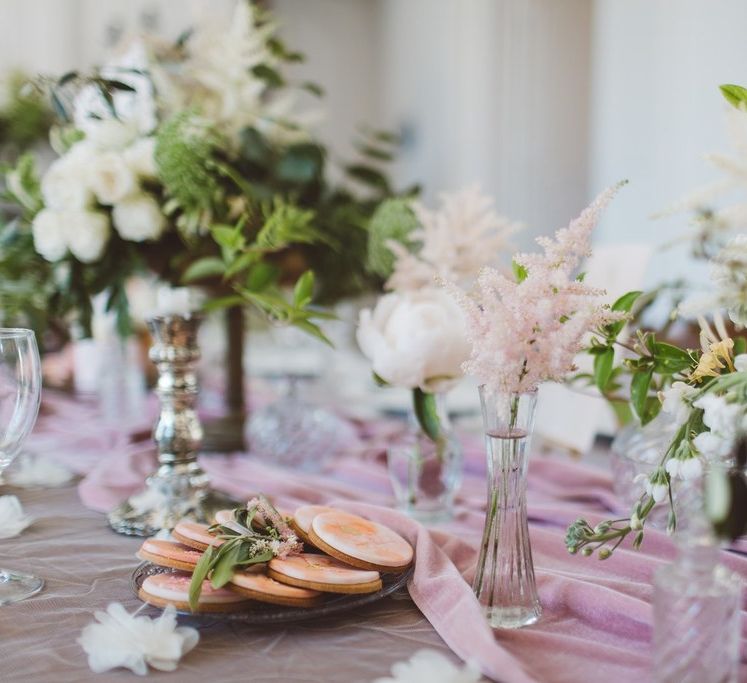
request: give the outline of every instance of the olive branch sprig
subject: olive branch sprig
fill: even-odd
[[[223,544],[208,546],[195,567],[189,589],[189,604],[192,611],[196,610],[202,590],[203,581],[209,577],[213,588],[220,588],[229,583],[237,570],[249,566],[270,561],[274,556],[301,553],[302,545],[285,521],[265,496],[261,495],[248,503],[246,507],[233,509],[233,519],[220,524],[215,524],[208,529],[216,538],[222,540]]]

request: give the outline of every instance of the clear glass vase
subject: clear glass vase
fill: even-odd
[[[413,518],[425,524],[436,524],[452,519],[454,499],[462,480],[462,450],[461,445],[453,430],[446,405],[444,394],[434,394],[436,413],[440,428],[440,436],[435,440],[426,434],[413,414],[410,418],[407,431],[403,438],[387,450],[388,469],[398,508]]]
[[[487,514],[473,588],[490,625],[495,628],[516,629],[535,623],[541,615],[541,607],[537,593],[527,519],[526,495],[528,460],[528,443],[532,432],[536,403],[536,392],[518,394],[494,392],[482,385],[480,394],[486,439],[488,476]]]
[[[719,548],[705,519],[691,522],[687,530],[678,533],[679,552],[676,561],[658,569],[654,578],[653,669],[655,683],[737,683],[739,666],[741,585],[740,579],[719,562]]]

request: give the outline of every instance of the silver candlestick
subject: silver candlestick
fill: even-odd
[[[152,435],[158,449],[159,469],[146,480],[146,488],[133,496],[112,511],[108,517],[109,525],[118,533],[140,536],[150,536],[163,529],[172,529],[179,520],[186,517],[201,522],[212,522],[217,510],[236,507],[238,502],[209,488],[209,479],[197,462],[197,454],[203,438],[203,430],[195,409],[198,388],[195,366],[201,356],[196,337],[202,319],[194,314],[156,316],[147,321],[154,343],[148,355],[156,366],[159,374],[156,390],[161,406],[160,414]]]

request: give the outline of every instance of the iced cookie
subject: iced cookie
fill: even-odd
[[[316,515],[327,512],[333,512],[334,508],[318,505],[307,505],[298,508],[291,519],[291,526],[301,540],[305,543],[312,545],[308,535],[312,521]]]
[[[163,573],[153,575],[146,578],[141,586],[138,594],[141,600],[155,606],[163,608],[170,604],[177,609],[186,611],[190,610],[189,601],[189,588],[191,580],[191,576],[187,574],[175,573]],[[216,589],[212,588],[210,581],[204,580],[196,612],[231,612],[245,609],[250,603],[246,598],[226,588]]]
[[[194,568],[202,555],[202,552],[177,542],[154,539],[147,539],[136,554],[139,559],[150,562],[159,566],[191,572]]]
[[[313,519],[309,533],[310,540],[317,547],[326,553],[345,563],[358,568],[384,572],[399,573],[408,568],[413,559],[413,550],[409,543],[397,533],[387,527],[355,515],[340,511],[334,511],[316,515]]]
[[[376,592],[382,588],[381,578],[377,571],[357,569],[350,567],[331,557],[319,554],[305,553],[297,556],[290,556],[284,559],[276,558],[270,561],[268,571],[269,576],[285,584],[324,592],[348,594],[359,594]]]
[[[195,549],[203,551],[210,545],[217,546],[221,545],[224,541],[210,534],[208,525],[198,523],[186,520],[181,520],[175,527],[172,532],[172,536],[181,543]]]
[[[323,595],[318,591],[293,586],[278,582],[266,575],[247,572],[236,572],[227,587],[240,595],[261,602],[296,607],[312,607],[322,603]]]

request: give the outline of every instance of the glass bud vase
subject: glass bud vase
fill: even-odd
[[[658,569],[654,578],[653,668],[655,683],[737,683],[739,665],[741,584],[740,579],[719,562],[719,549],[708,523],[703,519],[684,532],[678,540],[679,552],[675,561]]]
[[[526,496],[528,461],[528,443],[532,433],[537,393],[502,393],[480,386],[480,394],[486,439],[488,482],[487,511],[479,558],[473,584],[474,592],[490,625],[494,628],[514,629],[535,623],[542,613],[536,587],[527,517]]]
[[[435,440],[425,432],[414,415],[409,417],[407,430],[403,438],[387,450],[388,471],[398,508],[413,518],[425,524],[434,524],[450,520],[453,515],[453,502],[462,480],[462,450],[461,445],[453,430],[446,407],[445,394],[432,394],[439,427],[439,435]]]

